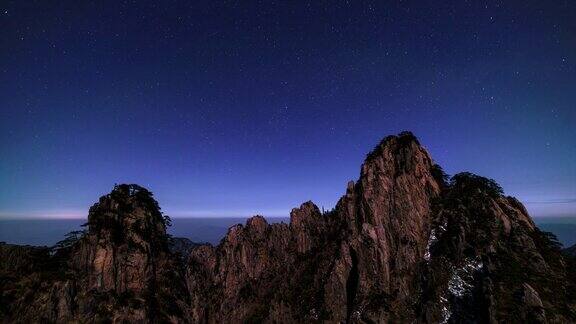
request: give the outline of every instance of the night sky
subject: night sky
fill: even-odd
[[[410,129],[449,174],[467,170],[497,180],[508,194],[520,197],[534,216],[576,215],[576,1],[389,1],[367,2],[283,1],[279,2],[161,1],[17,1],[0,1],[0,217],[85,217],[89,206],[118,183],[139,183],[154,192],[165,212],[173,217],[196,216],[287,216],[290,209],[309,199],[328,210],[345,191],[346,181],[357,179],[364,156],[385,136]]]

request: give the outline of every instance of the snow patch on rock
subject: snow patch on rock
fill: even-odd
[[[442,315],[442,319],[440,323],[444,324],[447,323],[451,316],[451,312],[449,303],[446,297],[441,296],[440,299],[441,311]]]
[[[440,300],[439,302],[442,316],[440,323],[448,323],[452,313],[447,295],[455,298],[461,298],[471,293],[474,286],[474,274],[483,268],[483,264],[480,258],[467,258],[461,267],[453,269],[448,285],[446,295],[440,296]]]
[[[448,290],[454,297],[460,298],[470,293],[473,287],[474,273],[482,269],[483,263],[478,258],[474,259],[467,258],[463,265],[459,268],[454,269],[451,277],[448,284]]]
[[[310,317],[314,320],[318,320],[319,316],[319,315],[316,309],[314,308],[310,310]]]
[[[431,257],[430,250],[431,246],[437,241],[436,233],[435,229],[432,229],[429,237],[425,252],[424,257],[424,258],[428,263],[430,260],[430,255]]]
[[[445,221],[439,226],[437,230],[432,228],[430,234],[425,251],[424,257],[425,261],[429,262],[431,257],[431,253],[430,250],[433,244],[435,244],[438,240],[438,236],[439,236],[446,231],[447,225],[447,220],[443,220]]]

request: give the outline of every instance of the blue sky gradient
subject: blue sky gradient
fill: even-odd
[[[566,216],[576,214],[576,5],[575,1],[445,2],[359,3],[355,2],[235,3],[215,1],[186,2],[112,1],[3,1],[0,10],[0,218],[49,217],[85,217],[89,206],[118,183],[138,183],[153,191],[166,213],[175,217],[198,216],[246,216],[258,213],[268,216],[286,216],[292,208],[307,200],[330,209],[344,192],[347,181],[357,179],[364,156],[385,136],[410,129],[450,175],[465,170],[497,180],[508,194],[520,198],[534,216]]]

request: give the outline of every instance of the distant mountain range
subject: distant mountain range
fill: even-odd
[[[365,159],[358,181],[349,183],[344,194],[332,211],[322,212],[312,201],[292,210],[289,223],[270,224],[263,216],[253,216],[243,225],[231,226],[218,245],[175,238],[166,233],[171,220],[163,215],[151,192],[137,185],[118,185],[90,208],[86,230],[71,233],[52,248],[0,244],[0,322],[156,322],[213,323],[294,323],[304,322],[345,323],[521,323],[567,323],[576,321],[576,264],[570,250],[562,252],[554,236],[537,228],[522,204],[514,198],[505,196],[499,185],[492,180],[466,172],[448,177],[410,132],[384,138]]]
[[[572,246],[564,249],[563,251],[566,255],[574,257],[576,257],[576,244]]]

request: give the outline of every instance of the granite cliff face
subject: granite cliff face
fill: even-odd
[[[0,255],[8,255],[8,259],[2,258],[1,302],[4,306],[2,317],[4,322],[34,322],[111,321],[115,322],[130,321],[176,321],[187,312],[188,294],[185,285],[173,283],[185,281],[183,265],[169,250],[170,242],[166,232],[166,218],[162,215],[156,202],[147,190],[135,185],[119,185],[90,208],[86,232],[73,234],[52,249],[0,245]]]
[[[0,289],[0,317],[4,322],[121,321],[213,323],[295,323],[299,322],[362,323],[413,322],[419,323],[576,322],[576,288],[573,261],[562,255],[552,236],[538,230],[522,205],[516,199],[504,196],[500,187],[491,180],[466,173],[458,174],[449,180],[411,133],[386,137],[366,158],[357,182],[350,182],[344,195],[333,210],[323,213],[310,201],[291,211],[289,224],[270,224],[261,216],[252,217],[245,224],[232,226],[219,245],[196,244],[168,237],[165,232],[168,222],[147,190],[134,185],[119,185],[90,209],[87,232],[65,241],[58,250],[0,245]]]
[[[349,183],[346,195],[342,197],[333,211],[323,215],[311,201],[291,211],[291,224],[269,224],[260,216],[249,219],[246,225],[233,227],[219,246],[193,251],[189,260],[195,269],[203,269],[189,273],[192,282],[210,282],[210,287],[192,287],[191,295],[207,294],[191,303],[198,320],[204,318],[211,322],[236,322],[248,319],[296,322],[317,320],[333,322],[365,320],[381,321],[417,318],[411,305],[418,289],[419,267],[426,249],[431,220],[431,201],[440,194],[440,187],[431,173],[432,161],[427,153],[411,135],[386,138],[370,155],[362,167],[360,179],[356,184]]]

